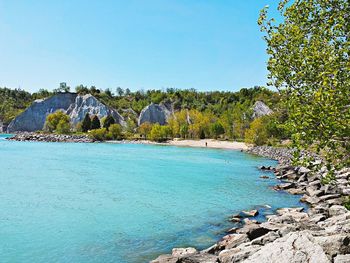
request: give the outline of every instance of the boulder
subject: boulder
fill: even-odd
[[[224,236],[220,242],[218,242],[218,249],[220,250],[233,248],[243,243],[248,242],[250,241],[247,234],[230,234],[225,236]]]
[[[273,112],[266,104],[261,101],[256,101],[253,107],[253,113],[252,118],[258,118],[263,116],[272,114]]]
[[[334,259],[334,263],[349,263],[350,261],[350,254],[346,254],[348,255],[337,255]]]
[[[219,262],[222,263],[228,263],[239,262],[247,258],[262,248],[258,245],[248,245],[242,244],[241,246],[223,251],[219,253],[218,258],[219,256]]]
[[[144,108],[141,112],[138,121],[138,125],[140,125],[145,122],[154,123],[159,123],[160,125],[164,125],[166,124],[168,119],[171,115],[171,113],[167,107],[163,104],[158,105],[158,104],[151,103],[151,104]]]
[[[183,257],[178,259],[177,263],[216,263],[217,261],[217,256],[211,254],[205,253],[199,253],[195,254]]]
[[[265,245],[257,252],[252,255],[246,260],[243,262],[248,263],[266,263],[273,262],[286,263],[295,262],[326,263],[331,262],[328,258],[323,249],[320,245],[315,242],[315,238],[307,231],[303,231],[299,232],[294,232],[290,233],[283,237],[277,239],[273,242]]]
[[[259,213],[258,211],[254,209],[255,210],[246,211],[244,210],[240,213],[244,216],[242,217],[254,217],[258,215]]]
[[[197,253],[197,250],[196,249],[192,247],[187,247],[189,248],[173,248],[172,251],[172,256],[175,257],[181,257],[183,256],[192,254]]]

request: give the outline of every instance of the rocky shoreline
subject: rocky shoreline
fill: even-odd
[[[266,221],[261,223],[256,221],[253,217],[260,211],[246,211],[232,216],[232,222],[241,222],[243,226],[230,229],[226,236],[210,247],[199,252],[194,248],[174,248],[171,254],[161,255],[151,263],[207,263],[260,262],[312,262],[323,263],[330,262],[341,263],[350,262],[350,211],[343,206],[344,198],[350,197],[350,168],[345,168],[335,174],[336,179],[332,184],[322,185],[321,181],[326,173],[326,168],[322,164],[322,160],[316,160],[321,168],[315,173],[304,167],[295,167],[291,166],[292,151],[288,149],[263,146],[250,148],[247,152],[273,159],[278,160],[280,164],[276,167],[259,167],[264,170],[271,170],[281,182],[273,188],[277,191],[286,191],[292,194],[302,194],[301,200],[309,205],[309,209],[305,212],[303,207],[277,209],[276,214],[266,216]]]
[[[86,135],[69,135],[46,133],[24,132],[20,132],[22,133],[17,133],[13,136],[6,139],[12,141],[27,141],[48,142],[65,142],[84,143],[89,143],[94,142],[93,140]]]

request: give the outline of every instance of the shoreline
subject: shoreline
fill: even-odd
[[[232,141],[222,141],[213,139],[189,140],[174,139],[163,142],[156,142],[148,140],[123,140],[101,141],[101,143],[120,144],[124,144],[128,143],[133,144],[158,145],[173,146],[185,147],[204,148],[222,149],[233,150],[242,150],[244,151],[249,149],[249,147],[246,143],[242,142]],[[86,143],[90,143],[97,142],[87,136],[89,135],[77,135],[73,134],[69,135],[46,133],[24,132],[20,132],[13,135],[15,136],[7,139],[13,141],[28,141],[51,142],[67,142]]]
[[[132,140],[110,141],[105,141],[105,143],[118,144],[128,144],[126,143],[135,144],[155,145],[172,146],[183,147],[204,148],[218,149],[235,150],[240,150],[244,151],[249,149],[249,147],[246,143],[234,141],[223,141],[212,139],[190,140],[184,140],[174,139],[164,142],[157,142],[146,140]]]
[[[302,195],[300,201],[308,204],[308,210],[304,211],[304,207],[284,207],[276,210],[275,214],[266,216],[265,222],[259,222],[254,219],[260,210],[243,211],[239,214],[233,215],[230,221],[243,223],[241,227],[234,227],[228,231],[224,237],[207,249],[199,251],[193,247],[181,248],[173,248],[170,254],[164,254],[151,261],[151,263],[214,263],[218,262],[222,263],[245,262],[253,263],[268,262],[313,262],[326,263],[330,262],[341,263],[350,262],[350,212],[342,204],[344,196],[350,196],[350,168],[345,168],[336,174],[336,185],[322,185],[321,181],[326,172],[324,166],[315,173],[304,167],[291,167],[292,150],[283,148],[276,148],[265,146],[250,148],[244,152],[276,160],[280,163],[275,167],[260,167],[260,169],[273,172],[280,183],[272,188],[277,191],[283,191],[295,195]]]

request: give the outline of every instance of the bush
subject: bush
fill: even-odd
[[[48,115],[44,126],[44,130],[46,131],[53,132],[57,130],[59,125],[59,131],[56,132],[63,133],[68,133],[70,130],[70,119],[68,115],[61,111],[55,111],[57,112]]]
[[[122,129],[121,125],[117,124],[113,124],[109,126],[108,135],[107,134],[108,139],[110,139],[117,140],[122,138]]]
[[[61,119],[57,125],[56,129],[55,131],[60,134],[66,134],[70,132],[70,123],[63,119]]]
[[[102,128],[98,129],[92,130],[89,132],[89,136],[93,139],[99,141],[103,141],[107,139],[107,129],[105,128]]]
[[[161,126],[161,125],[157,123],[155,124],[154,124],[150,132],[150,136],[149,134],[150,140],[160,142],[167,140],[167,139],[171,134],[171,130],[169,126]]]

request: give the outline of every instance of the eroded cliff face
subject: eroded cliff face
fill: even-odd
[[[87,112],[90,116],[97,115],[100,119],[106,116],[111,115],[116,121],[118,123],[124,126],[125,124],[123,117],[115,110],[105,105],[98,100],[93,96],[89,94],[81,96],[77,96],[74,103],[67,109],[67,113],[70,117],[71,121],[75,126],[79,122],[83,120]]]
[[[252,117],[255,119],[263,116],[272,114],[273,112],[266,104],[261,101],[256,101],[253,107],[253,113]]]
[[[33,131],[42,130],[46,119],[46,116],[58,110],[66,111],[76,100],[77,94],[71,93],[60,93],[46,99],[38,100],[34,101],[31,106],[27,108],[24,112],[19,115],[13,120],[10,123],[7,128],[7,131],[10,133],[18,131]]]
[[[145,122],[154,123],[158,123],[161,125],[165,125],[172,114],[172,108],[170,104],[157,104],[151,103],[151,104],[144,108],[141,112],[138,121],[138,125],[140,125]]]
[[[115,118],[116,122],[122,125],[125,125],[124,119],[120,116],[118,112],[110,108],[99,101],[90,94],[82,96],[74,93],[60,93],[46,99],[34,101],[32,105],[19,115],[8,125],[7,130],[10,133],[20,131],[27,131],[31,132],[43,129],[47,115],[60,110],[66,113],[70,116],[72,124],[76,124],[80,121],[82,121],[86,113],[92,115],[96,115],[100,118],[111,115]]]

